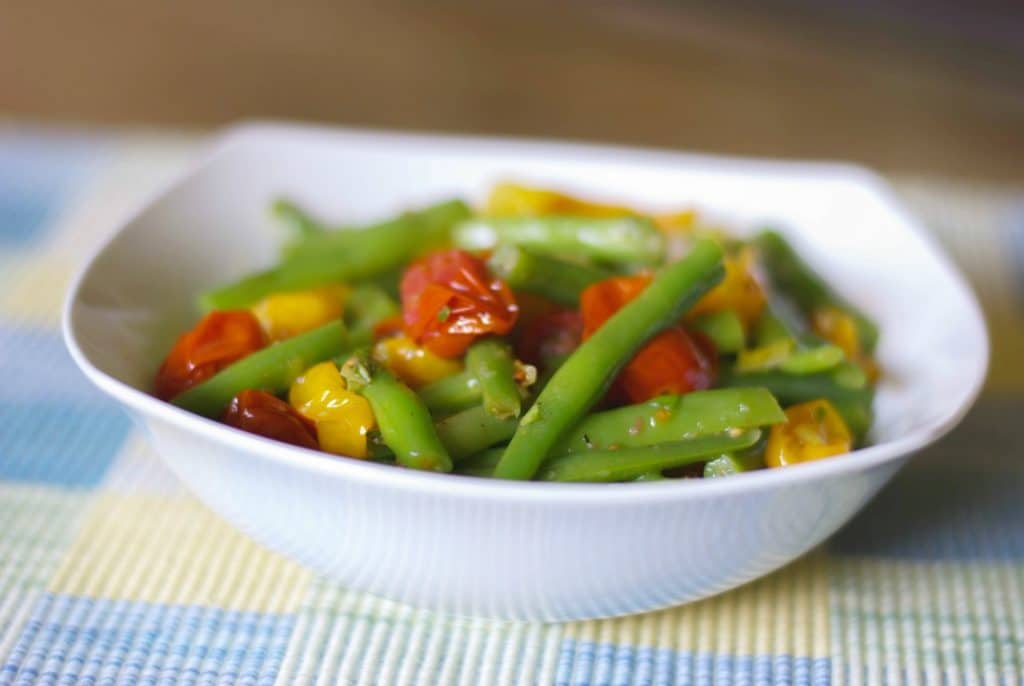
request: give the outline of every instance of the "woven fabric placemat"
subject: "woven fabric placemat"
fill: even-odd
[[[994,343],[991,378],[986,393],[958,431],[914,460],[868,508],[823,548],[770,576],[719,597],[680,608],[615,620],[547,625],[457,618],[423,611],[347,590],[253,543],[186,493],[122,412],[96,392],[74,368],[59,339],[59,309],[69,277],[84,255],[139,199],[173,175],[195,151],[195,138],[161,133],[91,135],[0,127],[0,686],[11,684],[631,684],[1024,684],[1024,466],[1015,429],[1024,411],[1024,189],[979,187],[930,179],[895,179],[895,187],[962,266],[984,301]]]

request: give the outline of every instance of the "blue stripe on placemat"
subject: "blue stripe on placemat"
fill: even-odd
[[[105,146],[100,138],[70,134],[57,135],[52,132],[42,135],[11,131],[0,133],[0,247],[19,247],[39,239],[50,226],[55,215],[77,183],[85,177]]]
[[[556,686],[710,686],[714,684],[748,684],[752,686],[766,686],[774,684],[825,686],[831,683],[831,659],[784,655],[764,655],[752,656],[712,653],[694,653],[661,648],[639,647],[566,638],[562,641],[555,680]]]
[[[74,365],[57,334],[37,329],[0,327],[0,438],[0,478],[72,486],[93,486],[99,483],[131,427],[127,416],[90,384]]]
[[[57,400],[50,401],[13,402],[0,399],[0,479],[37,482],[66,486],[92,487],[99,483],[131,428],[131,422],[122,411],[105,403],[90,406]]]
[[[40,682],[60,684],[92,684],[110,686],[116,683],[164,684],[193,683],[206,684],[223,683],[271,686],[276,678],[294,626],[294,615],[247,612],[200,606],[169,605],[79,597],[57,594],[43,594],[0,670],[0,686],[26,686]]]
[[[61,400],[92,405],[111,403],[78,369],[69,355],[59,332],[36,327],[14,326],[9,323],[0,323],[0,382],[0,398],[12,401],[27,401],[36,399]]]

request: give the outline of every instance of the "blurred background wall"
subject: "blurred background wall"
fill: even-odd
[[[1013,181],[1024,179],[1024,2],[779,0],[727,3],[640,0],[632,2],[301,2],[279,3],[178,0],[171,2],[64,2],[0,0],[0,117],[17,120],[207,128],[242,118],[281,117],[356,125],[584,139],[752,155],[852,159],[890,172]]]

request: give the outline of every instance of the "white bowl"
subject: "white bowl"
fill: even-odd
[[[231,129],[191,170],[129,220],[91,259],[72,287],[63,322],[68,347],[82,371],[146,427],[156,448],[179,477],[207,504],[254,539],[352,587],[413,604],[455,613],[538,620],[572,620],[638,612],[700,599],[766,574],[816,546],[856,513],[915,451],[940,437],[960,420],[982,385],[989,348],[981,313],[963,278],[876,176],[857,167],[705,157],[611,147],[372,132],[258,123]],[[156,366],[176,335],[194,320],[193,299],[199,291],[273,262],[281,238],[266,215],[269,200],[286,193],[321,216],[361,220],[454,195],[478,199],[494,181],[512,177],[660,210],[694,205],[750,228],[769,221],[787,231],[803,253],[837,288],[877,319],[883,335],[877,352],[886,374],[878,393],[871,448],[806,465],[717,479],[598,485],[505,482],[425,473],[329,456],[246,434],[176,408],[147,395]]]

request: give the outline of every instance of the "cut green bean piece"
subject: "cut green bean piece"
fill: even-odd
[[[592,284],[612,276],[613,272],[591,266],[534,253],[516,245],[500,244],[488,260],[489,269],[515,290],[528,292],[539,295],[566,306],[574,308],[578,306],[580,293]]]
[[[702,333],[712,341],[718,353],[723,354],[730,354],[735,353],[742,349],[745,344],[745,336],[742,322],[736,312],[731,310],[724,310],[703,315],[688,323],[689,327]]]
[[[741,351],[738,356],[735,372],[744,373],[765,371],[776,368],[791,374],[808,374],[826,371],[834,368],[845,360],[845,354],[842,349],[811,334],[806,334],[798,338],[781,318],[768,310],[759,318],[756,337],[758,347]]]
[[[667,479],[661,472],[662,471],[654,470],[639,475],[631,480],[635,482],[660,481]]]
[[[521,397],[515,379],[515,362],[508,343],[492,338],[486,338],[476,342],[468,349],[465,360],[466,370],[479,381],[485,410],[498,418],[514,418],[519,416],[521,407]]]
[[[763,457],[759,454],[745,452],[741,453],[727,453],[707,462],[704,468],[704,478],[715,478],[764,468]]]
[[[649,219],[638,217],[597,218],[577,216],[544,216],[540,217],[481,217],[463,222],[455,229],[454,240],[458,246],[471,250],[493,249],[499,243],[511,244],[549,255],[568,255],[593,259],[603,262],[657,264],[664,259],[664,236]]]
[[[408,211],[384,221],[361,227],[347,227],[326,232],[290,246],[285,260],[317,259],[324,255],[348,260],[353,250],[357,253],[368,243],[406,242],[411,241],[422,243],[425,239],[428,244],[436,244],[447,239],[453,226],[471,216],[471,211],[463,201],[455,199],[442,202],[416,210]],[[425,231],[427,235],[413,235]]]
[[[347,299],[345,308],[344,319],[349,329],[352,347],[364,347],[372,343],[374,328],[382,321],[400,313],[400,307],[394,299],[378,286],[371,284],[359,284],[353,288]]]
[[[782,319],[766,309],[762,315],[758,319],[755,337],[757,347],[769,346],[781,340],[795,340],[795,337],[790,329]]]
[[[616,447],[641,447],[684,440],[695,436],[720,433],[733,429],[749,429],[787,421],[784,413],[770,392],[762,388],[729,388],[693,392],[688,394],[663,396],[649,401],[592,414],[586,417],[555,445],[549,454],[557,455],[590,450],[604,450]]]
[[[509,440],[514,433],[518,422],[513,418],[498,418],[486,411],[481,404],[443,419],[436,424],[438,434],[454,461],[458,461],[480,452],[490,447]]]
[[[742,450],[723,454],[705,463],[703,474],[705,478],[713,478],[761,469],[765,467],[764,460],[764,454],[767,443],[767,433],[763,432],[760,440],[752,446]]]
[[[645,342],[662,329],[676,322],[704,294],[720,281],[724,274],[721,249],[714,241],[702,240],[697,242],[687,257],[664,268],[638,296],[615,313],[571,354],[569,358],[556,372],[522,420],[495,472],[495,477],[511,479],[530,479],[535,475],[540,463],[556,443],[603,395],[621,368]]]
[[[348,347],[348,336],[342,321],[334,321],[311,331],[271,345],[244,358],[225,368],[212,377],[172,399],[173,404],[206,417],[219,417],[238,393],[244,390],[261,390],[276,394],[285,391],[296,377],[313,364],[332,358]]]
[[[764,266],[777,291],[791,298],[808,318],[819,308],[828,306],[839,310],[854,318],[861,344],[866,352],[872,352],[877,342],[879,333],[876,325],[859,310],[833,291],[827,284],[796,252],[784,237],[776,231],[767,230],[761,233],[754,240]]]
[[[766,388],[785,406],[822,398],[826,398],[832,402],[859,443],[863,441],[872,420],[872,410],[873,390],[867,386],[857,388],[842,385],[837,378],[846,373],[841,367],[839,371],[810,374],[791,374],[776,370],[746,374],[723,374],[719,382],[724,386],[737,387],[754,386]]]
[[[324,246],[316,251],[303,251],[287,259],[275,268],[246,277],[235,283],[206,292],[200,298],[200,305],[204,310],[248,307],[271,293],[308,289],[332,283],[370,279],[402,266],[417,255],[446,241],[452,224],[470,215],[469,209],[459,200],[415,213],[410,213],[382,227],[350,233],[359,237],[343,245]]]
[[[798,349],[781,362],[779,367],[782,371],[793,374],[808,374],[822,372],[837,367],[845,358],[845,354],[842,349],[835,345],[826,343],[807,348]]]
[[[393,452],[398,463],[409,468],[450,473],[452,467],[452,461],[438,434],[428,410],[413,391],[382,368],[375,365],[366,353],[358,353],[350,358],[341,369],[349,389],[362,394],[370,403],[383,441]]]
[[[419,396],[432,412],[454,412],[466,409],[480,403],[482,397],[481,384],[473,374],[467,371],[463,371],[440,379],[418,389]]]
[[[653,445],[640,448],[622,448],[615,450],[597,450],[558,456],[545,461],[538,474],[538,479],[544,481],[591,482],[610,482],[631,480],[645,473],[680,467],[703,461],[709,457],[750,447],[757,442],[762,432],[755,429],[734,435],[725,434],[699,437],[677,442]]]
[[[294,239],[300,240],[321,234],[326,232],[326,227],[313,218],[291,201],[285,198],[280,198],[271,203],[271,214],[289,228],[293,235]]]

